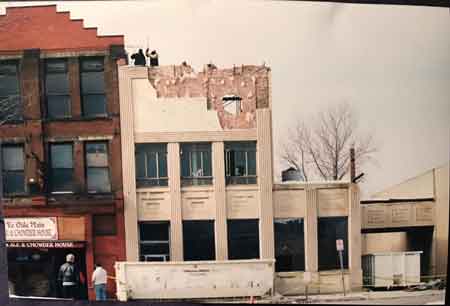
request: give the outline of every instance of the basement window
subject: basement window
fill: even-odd
[[[143,222],[139,224],[139,236],[140,244],[139,242],[140,261],[170,261],[170,244],[169,240],[170,234],[170,222]]]
[[[212,185],[212,173],[211,150],[211,143],[187,143],[181,145],[181,149],[180,153],[181,157],[181,186],[202,185]]]
[[[241,111],[241,104],[242,98],[236,95],[226,95],[222,97],[223,107],[225,111],[233,115],[238,115]]]
[[[199,221],[183,221],[183,241],[184,259],[185,261],[208,260],[215,260],[215,248],[214,225],[214,221],[208,220],[203,220]]]
[[[81,85],[82,107],[83,115],[86,117],[103,117],[107,116],[105,87],[104,70],[104,57],[94,57],[90,58],[81,58],[81,67],[80,71],[81,75]]]
[[[230,260],[237,259],[259,259],[260,256],[259,251],[259,219],[242,219],[240,220],[228,220],[227,224],[228,226],[228,257]]]
[[[275,246],[275,272],[300,271],[305,271],[304,226],[303,218],[298,218],[296,219],[275,219],[274,222]]]
[[[20,92],[19,67],[18,61],[1,61],[0,66],[0,123],[9,122],[19,121],[23,119],[22,116],[23,111],[22,106]]]
[[[61,118],[67,118],[71,116],[71,110],[70,91],[67,59],[51,59],[46,61],[45,66],[45,91],[46,95],[47,117],[52,119]]]
[[[252,141],[253,142],[229,142],[225,143],[225,159],[226,181],[227,184],[257,184],[256,167],[256,142]]]
[[[320,271],[325,270],[329,270],[340,269],[339,256],[336,249],[336,239],[342,239],[344,243],[343,260],[343,265],[346,270],[348,267],[348,217],[323,217],[318,219],[318,268]]]
[[[10,195],[25,194],[25,179],[24,168],[25,164],[24,159],[24,150],[23,145],[3,145],[1,149],[2,149],[2,165],[3,191],[5,195]]]
[[[137,187],[166,186],[168,185],[167,162],[167,144],[136,144],[135,148],[136,152],[136,183]]]

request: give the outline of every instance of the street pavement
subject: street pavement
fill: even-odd
[[[383,298],[368,299],[364,300],[344,301],[319,302],[325,304],[343,304],[350,305],[348,304],[367,305],[444,305],[445,295],[443,289],[439,294],[435,295],[430,295],[416,296],[418,295],[411,296],[407,296],[392,298],[385,297]]]

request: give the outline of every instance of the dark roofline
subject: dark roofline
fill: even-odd
[[[7,6],[6,9],[9,9],[14,8],[12,9],[21,8],[40,7],[57,7],[57,4],[43,4],[41,5],[33,5],[17,6]]]
[[[395,203],[414,202],[427,202],[431,201],[433,202],[436,200],[433,198],[418,198],[398,199],[392,198],[390,199],[385,199],[375,200],[377,199],[371,200],[363,200],[359,202],[362,204],[368,204],[387,203]]]

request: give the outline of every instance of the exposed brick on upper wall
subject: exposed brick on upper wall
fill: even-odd
[[[18,7],[12,7],[6,8],[6,15],[0,15],[0,52],[5,53],[27,49],[38,48],[42,50],[66,51],[71,50],[108,50],[111,45],[124,45],[124,35],[104,36],[97,36],[97,28],[84,28],[82,20],[71,20],[69,12],[57,12],[56,5],[50,5],[48,6]]]
[[[155,89],[158,98],[167,98],[206,97],[208,108],[217,111],[220,124],[225,129],[247,129],[256,127],[256,108],[269,108],[269,78],[270,68],[263,66],[242,66],[225,69],[218,69],[213,66],[208,66],[201,72],[195,73],[189,65],[183,64],[182,65],[151,67],[149,69],[149,78],[150,82]],[[226,95],[235,95],[241,97],[241,110],[237,115],[227,112],[224,108],[222,98]]]

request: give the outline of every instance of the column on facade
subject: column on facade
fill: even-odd
[[[348,237],[349,259],[349,267],[351,279],[351,288],[357,289],[362,287],[362,278],[361,255],[362,251],[361,246],[362,245],[361,238],[361,214],[359,194],[359,187],[355,184],[350,184],[350,186],[348,189],[348,203],[349,207],[348,228]]]
[[[171,261],[183,261],[183,243],[182,220],[182,208],[181,191],[180,168],[180,147],[179,143],[168,143],[168,162],[169,188],[171,208],[170,233],[170,255]]]
[[[138,232],[138,219],[136,191],[135,151],[134,134],[134,118],[133,105],[131,96],[132,88],[131,81],[127,76],[127,71],[119,68],[119,83],[120,91],[123,97],[120,101],[120,109],[121,113],[120,117],[121,135],[122,161],[122,175],[123,185],[125,229],[126,253],[126,259],[129,261],[139,261]]]
[[[228,260],[227,230],[227,215],[226,200],[225,181],[224,150],[224,142],[213,142],[212,147],[213,163],[214,193],[216,206],[215,223],[215,246],[216,260]]]
[[[274,245],[273,204],[273,198],[272,194],[273,190],[272,155],[272,142],[271,119],[271,113],[270,109],[265,108],[263,109],[257,109],[257,162],[259,186],[260,235],[260,257],[263,259],[274,259]]]
[[[312,272],[318,272],[318,210],[317,189],[306,188],[306,210],[304,224],[305,228],[304,232],[305,238],[305,271]]]

